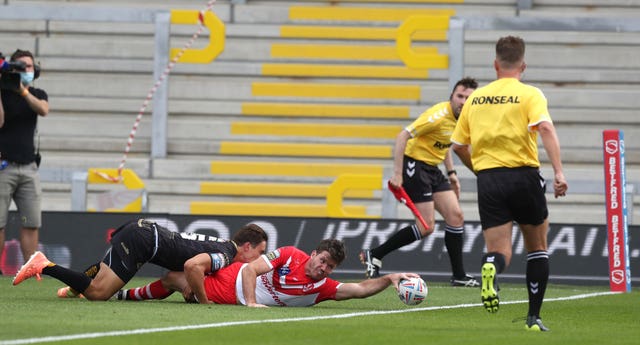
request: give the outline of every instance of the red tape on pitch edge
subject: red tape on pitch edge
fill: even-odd
[[[122,172],[132,145],[134,141],[141,118],[158,88],[162,84],[184,52],[192,46],[194,42],[200,35],[204,29],[204,14],[209,11],[210,11],[216,1],[214,0],[210,0],[205,10],[199,12],[198,16],[199,26],[197,31],[173,59],[169,63],[161,75],[150,90],[138,113],[132,129],[129,135],[122,159],[117,171],[117,176],[114,177],[100,172],[93,171],[101,177],[115,183],[122,181]]]

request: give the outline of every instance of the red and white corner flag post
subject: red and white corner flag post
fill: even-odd
[[[631,284],[630,263],[628,239],[627,203],[625,190],[626,186],[624,150],[624,133],[619,130],[603,130],[604,167],[607,226],[608,234],[609,278],[611,291],[620,292],[631,292]]]

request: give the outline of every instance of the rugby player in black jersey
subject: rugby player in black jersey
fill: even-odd
[[[67,284],[75,293],[80,293],[89,300],[108,300],[128,282],[145,263],[149,262],[172,271],[182,271],[190,258],[202,253],[209,254],[210,262],[200,266],[207,273],[216,271],[234,261],[249,262],[257,258],[265,252],[268,237],[262,228],[254,224],[246,225],[235,233],[231,241],[201,234],[173,232],[155,223],[141,219],[121,225],[112,235],[111,245],[101,263],[95,265],[98,269],[77,272],[50,262],[42,252],[36,252],[21,268],[14,279],[13,285],[17,285],[26,279],[35,276],[40,280],[40,274],[51,276]]]

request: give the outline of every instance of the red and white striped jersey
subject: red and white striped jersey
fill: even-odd
[[[326,300],[335,299],[337,290],[341,283],[330,278],[325,278],[319,281],[314,281],[305,274],[305,265],[310,258],[308,254],[292,246],[279,248],[262,256],[262,257],[273,270],[257,277],[256,292],[256,303],[273,306],[310,306]],[[246,304],[242,288],[242,279],[241,270],[248,264],[235,263],[205,278],[205,288],[208,298],[215,303],[226,304]],[[231,282],[235,277],[235,286]]]

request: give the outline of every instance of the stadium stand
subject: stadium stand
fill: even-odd
[[[622,18],[640,15],[640,1],[568,0],[559,5],[556,1],[536,0],[531,8],[518,9],[514,0],[419,1],[365,0],[331,1],[219,1],[212,9],[226,25],[225,51],[210,65],[177,64],[169,77],[169,133],[166,158],[150,158],[152,135],[150,116],[144,115],[126,164],[144,179],[149,195],[149,212],[200,213],[210,207],[230,215],[260,208],[281,212],[303,204],[312,205],[299,215],[323,215],[327,187],[336,175],[315,173],[327,168],[342,172],[381,173],[389,164],[394,135],[427,107],[449,96],[447,31],[448,17],[533,17],[564,18],[587,17]],[[44,71],[38,85],[49,92],[52,114],[40,122],[40,142],[43,153],[43,168],[58,176],[92,167],[117,167],[138,110],[153,83],[153,24],[134,23],[96,23],[77,21],[0,20],[0,51],[7,52],[18,47],[35,51]],[[625,130],[628,180],[636,183],[640,174],[640,128],[638,124],[640,61],[628,57],[640,46],[639,32],[605,32],[494,30],[466,30],[464,50],[465,74],[475,77],[483,84],[495,77],[491,65],[494,39],[505,34],[517,34],[528,40],[526,79],[545,91],[560,137],[569,181],[602,181],[601,131],[609,127]],[[570,193],[564,200],[552,200],[552,222],[603,223],[605,219],[602,194],[586,188],[584,193]],[[432,55],[429,68],[410,71],[398,58],[394,42],[398,26],[407,15],[422,12],[435,17],[433,30],[416,32],[412,42],[416,53]],[[208,1],[160,0],[127,1],[87,0],[72,6],[160,9],[184,8],[202,9]],[[70,183],[63,178],[53,178],[44,183],[44,210],[69,210]],[[381,215],[380,191],[348,191],[345,202],[351,213]],[[171,28],[171,47],[180,47],[193,33],[196,27],[178,25]],[[468,191],[461,198],[467,219],[477,219],[475,193]],[[71,5],[63,0],[36,1],[8,1],[25,5]],[[465,183],[473,183],[472,174],[460,167]],[[105,186],[91,186],[91,201]],[[634,197],[636,219],[640,219],[639,196]],[[400,217],[410,217],[402,207],[398,209]]]

